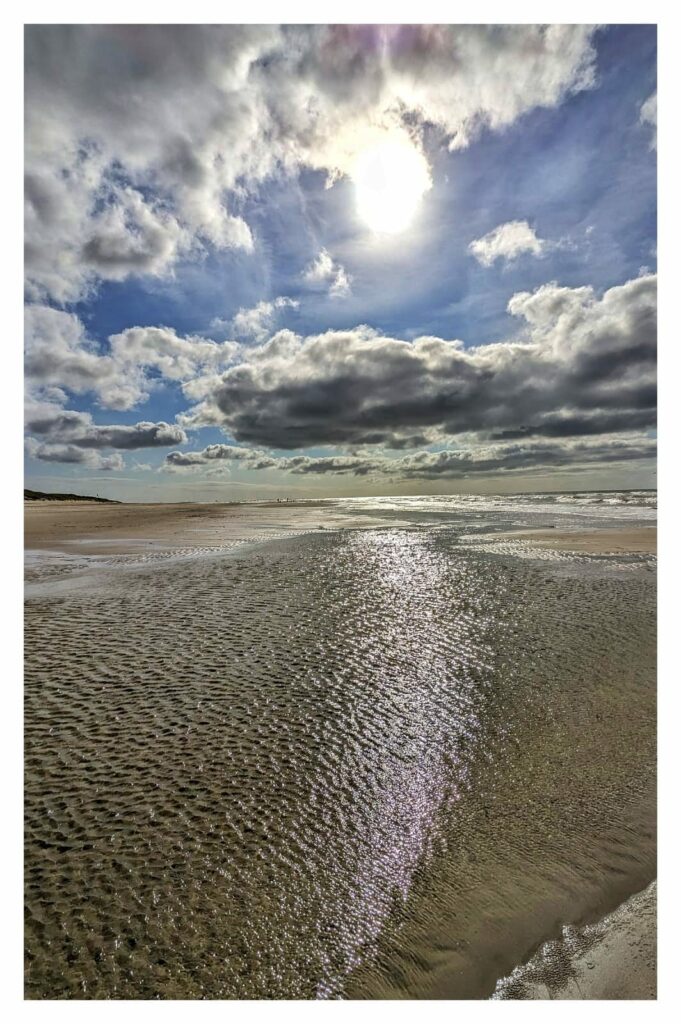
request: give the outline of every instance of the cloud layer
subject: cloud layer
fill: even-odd
[[[48,403],[40,404],[28,404],[26,412],[26,428],[30,433],[48,438],[50,442],[67,442],[73,446],[92,449],[112,448],[126,450],[134,450],[144,448],[165,447],[187,443],[187,435],[181,427],[161,421],[156,423],[144,421],[131,425],[95,425],[89,413],[66,410]]]
[[[421,337],[409,342],[386,337],[365,326],[304,337],[283,329],[267,340],[246,345],[183,337],[166,328],[133,328],[110,337],[108,354],[101,354],[74,315],[41,306],[28,307],[27,361],[29,454],[46,461],[87,462],[83,451],[130,450],[188,444],[187,430],[208,426],[219,427],[239,445],[212,445],[199,452],[172,452],[165,465],[175,469],[239,460],[246,468],[280,468],[299,473],[390,473],[439,475],[446,466],[456,473],[480,471],[481,458],[450,449],[471,442],[499,446],[485,464],[488,471],[496,457],[509,469],[511,456],[559,465],[558,457],[633,458],[631,444],[618,448],[611,438],[654,428],[656,417],[656,276],[647,274],[598,295],[590,287],[566,288],[553,284],[512,296],[508,308],[521,327],[511,340],[475,348],[437,337]],[[124,409],[133,406],[155,383],[146,376],[151,369],[159,379],[179,383],[193,405],[178,417],[178,423],[95,424],[90,414],[67,409],[68,393],[94,392],[102,406]],[[266,449],[306,449],[330,445],[352,450],[350,454],[316,458],[298,454],[284,461],[273,458]],[[390,452],[446,446],[448,452],[422,452],[397,459]],[[104,459],[98,468],[114,468],[113,461]],[[267,319],[269,309],[249,312]],[[367,446],[380,452],[372,462]],[[610,438],[605,447],[597,439]]]
[[[656,277],[649,274],[609,290],[600,298],[589,287],[570,289],[553,284],[512,296],[508,310],[524,324],[514,341],[466,349],[461,342],[423,336],[410,343],[385,337],[365,327],[302,338],[285,330],[251,352],[242,363],[207,381],[205,397],[181,420],[185,426],[219,425],[239,442],[269,447],[297,449],[321,445],[398,445],[420,444],[425,430],[453,437],[470,431],[482,435],[580,435],[655,425]]]
[[[367,133],[385,127],[419,133],[424,124],[434,125],[451,148],[463,148],[485,128],[503,129],[535,106],[556,106],[568,93],[591,87],[594,81],[593,30],[587,26],[165,26],[33,25],[26,29],[26,266],[28,294],[34,300],[73,301],[89,293],[99,280],[120,280],[131,274],[164,275],[178,258],[199,257],[206,247],[253,247],[252,231],[238,214],[232,197],[250,183],[306,166],[326,171],[330,181],[349,172]]]
[[[91,469],[118,470],[125,466],[120,452],[148,448],[163,448],[187,443],[187,435],[181,427],[161,421],[156,423],[144,421],[131,425],[96,425],[89,413],[66,409],[54,402],[28,400],[25,408],[26,450],[30,456],[40,461],[83,465]],[[107,449],[117,449],[111,455],[100,454]]]
[[[307,256],[269,279],[273,290],[259,302],[252,291],[234,316],[211,324],[221,342],[163,326],[132,326],[104,339],[91,336],[89,307],[71,305],[92,300],[101,282],[171,274],[179,261],[200,261],[217,250],[239,248],[258,256],[271,242],[243,219],[265,178],[294,176],[305,167],[323,172],[328,186],[357,169],[359,158],[380,140],[399,138],[423,155],[466,147],[484,132],[505,129],[535,107],[552,107],[595,84],[594,28],[587,26],[43,26],[26,28],[26,316],[27,450],[37,459],[107,470],[121,468],[124,450],[173,448],[163,465],[174,472],[271,469],[302,475],[346,475],[429,479],[647,458],[655,446],[647,433],[655,424],[656,278],[647,273],[605,292],[553,283],[512,295],[507,307],[518,328],[510,338],[472,349],[460,341],[428,335],[406,342],[347,319],[369,290],[346,237],[318,231],[310,215]],[[490,215],[468,253],[485,269],[570,247],[541,237],[529,220],[508,220],[508,206]],[[173,389],[171,411],[124,424],[97,423],[96,409],[130,412],[163,388]],[[325,308],[343,328],[321,331],[305,300]],[[206,445],[189,438],[203,427],[220,429],[230,443]],[[655,93],[640,108],[640,123],[656,128]],[[286,322],[301,326],[301,334],[276,328]],[[273,294],[301,288],[300,299]],[[322,303],[309,292],[347,302]],[[95,413],[77,411],[77,398]],[[186,408],[172,420],[182,396]]]
[[[99,452],[85,449],[71,444],[47,444],[41,443],[32,438],[26,438],[26,448],[30,456],[44,462],[78,465],[91,469],[106,471],[118,471],[124,468],[124,460],[120,453],[114,453],[110,455],[103,455]]]
[[[444,480],[522,471],[548,471],[567,467],[584,468],[594,465],[650,459],[656,455],[656,440],[640,435],[618,438],[608,437],[582,441],[559,440],[483,445],[472,448],[451,449],[434,452],[419,452],[396,458],[383,455],[329,456],[298,456],[274,458],[263,452],[224,445],[214,445],[197,452],[172,452],[166,456],[163,468],[172,471],[202,468],[218,462],[237,462],[248,470],[271,469],[301,475],[348,476],[402,480]]]

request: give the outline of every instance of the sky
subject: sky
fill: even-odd
[[[25,28],[25,285],[26,487],[146,501],[651,487],[655,485],[656,359],[656,31],[654,26],[44,26]]]

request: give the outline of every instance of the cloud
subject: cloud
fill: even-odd
[[[141,194],[130,187],[111,190],[106,208],[92,220],[92,231],[82,251],[84,265],[95,269],[99,275],[114,280],[120,280],[132,273],[145,273],[158,276],[163,274],[174,260],[180,248],[186,245],[187,234],[172,215],[145,202]]]
[[[332,298],[346,298],[350,293],[351,278],[340,264],[334,261],[327,250],[323,248],[315,259],[306,268],[303,273],[303,280],[314,287],[324,286]]]
[[[653,130],[650,145],[652,149],[657,149],[657,92],[654,92],[642,105],[640,111],[640,123],[650,125]]]
[[[498,259],[509,261],[515,260],[524,253],[530,253],[534,256],[541,256],[547,248],[547,243],[538,237],[527,221],[512,221],[500,225],[482,237],[471,242],[468,249],[482,266],[489,267]]]
[[[71,439],[72,444],[87,448],[111,448],[136,450],[142,448],[165,447],[185,443],[187,439],[184,430],[176,425],[172,425],[162,421],[157,423],[143,421],[133,425],[116,425],[104,426],[92,425],[87,432]]]
[[[113,358],[119,367],[134,369],[141,367],[155,368],[166,380],[180,381],[188,379],[212,369],[223,367],[234,361],[239,352],[239,346],[232,341],[218,342],[194,336],[183,338],[170,328],[162,327],[134,327],[109,337],[110,350]]]
[[[32,438],[26,438],[26,448],[30,456],[41,461],[48,462],[82,465],[87,468],[105,471],[118,471],[124,469],[125,465],[123,457],[118,453],[104,456],[98,451],[87,450],[72,444],[51,444],[41,443]]]
[[[64,389],[74,394],[94,393],[103,407],[120,410],[130,409],[146,398],[153,384],[146,371],[152,368],[162,378],[173,381],[180,381],[223,368],[234,360],[240,347],[232,342],[219,343],[196,337],[182,338],[169,328],[133,327],[119,334],[110,336],[108,352],[102,352],[101,347],[88,337],[83,324],[74,314],[42,305],[32,304],[25,307],[25,378],[29,390]]]
[[[585,442],[563,441],[481,446],[476,448],[414,453],[398,459],[363,457],[292,458],[279,460],[278,467],[299,474],[351,474],[355,476],[389,476],[396,479],[449,479],[506,472],[553,469],[652,458],[656,453],[656,440],[644,437],[601,440]]]
[[[29,439],[36,452],[59,450],[65,446],[70,451],[75,448],[95,450],[111,448],[125,450],[161,447],[169,447],[187,442],[186,432],[179,426],[161,421],[156,423],[144,421],[131,425],[97,425],[92,422],[92,416],[88,413],[64,409],[54,403],[29,401],[26,406],[25,425],[28,432],[41,438],[39,443],[33,438]],[[44,458],[44,454],[36,454],[36,458]],[[41,448],[35,448],[35,444],[40,444]]]
[[[101,280],[120,280],[130,274],[166,274],[178,258],[199,258],[207,246],[252,248],[252,231],[235,210],[235,196],[275,172],[296,173],[302,165],[325,171],[330,180],[349,174],[366,128],[406,130],[420,135],[425,124],[433,124],[451,149],[465,147],[482,131],[503,129],[535,106],[557,106],[567,94],[593,86],[595,54],[589,26],[444,26],[30,25],[26,31],[26,287],[32,301],[74,302],[91,292]]]
[[[646,460],[656,455],[656,441],[642,434],[620,438],[607,437],[589,441],[557,440],[483,445],[472,448],[449,449],[435,452],[421,451],[397,458],[378,455],[297,456],[274,458],[253,450],[237,449],[238,456],[211,456],[208,448],[198,452],[168,453],[163,468],[168,470],[205,468],[215,457],[236,459],[248,470],[272,469],[299,475],[334,475],[402,480],[419,479],[423,480],[464,478],[473,475],[491,475],[535,470],[548,471],[572,467],[585,467],[607,463]],[[229,450],[229,446],[220,445],[211,447]]]
[[[201,466],[219,461],[240,461],[249,460],[254,461],[265,457],[265,453],[242,447],[222,444],[213,444],[208,446],[201,451],[184,453],[176,451],[167,454],[165,458],[165,467],[174,469]]]
[[[137,403],[144,394],[141,377],[138,372],[124,374],[110,355],[102,354],[95,342],[88,338],[80,320],[73,314],[40,305],[28,305],[25,310],[25,379],[30,388],[58,387],[76,394],[94,392],[106,407],[126,410]]]
[[[399,476],[401,472],[399,466],[400,460],[391,460],[379,457],[355,456],[341,456],[316,457],[296,456],[277,460],[276,468],[292,472],[296,474],[312,475],[331,474],[337,475],[374,476],[394,472]]]
[[[271,301],[260,301],[256,306],[249,309],[241,308],[234,317],[232,323],[235,334],[239,337],[261,341],[270,333],[278,311],[284,308],[297,308],[300,303],[285,296],[280,296]]]
[[[203,383],[202,400],[179,419],[184,426],[218,425],[238,442],[266,447],[295,449],[324,445],[400,445],[429,431],[448,438],[472,431],[483,436],[504,431],[521,431],[531,435],[569,433],[571,421],[576,435],[604,428],[626,430],[654,424],[656,401],[656,276],[646,275],[609,290],[600,297],[589,287],[571,289],[552,284],[512,296],[508,309],[524,325],[515,340],[466,349],[461,342],[423,336],[410,343],[379,335],[367,326],[304,337],[282,330],[269,341],[248,351],[245,361]]]
[[[584,413],[562,412],[538,416],[535,422],[531,425],[489,432],[488,437],[492,440],[509,440],[536,436],[560,438],[600,435],[625,431],[648,429],[655,426],[656,415],[653,407],[638,409],[614,410],[598,410]]]

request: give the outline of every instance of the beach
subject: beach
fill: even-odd
[[[493,999],[570,999],[642,1000],[656,998],[657,929],[656,924],[657,885],[653,882],[600,921],[580,928],[565,927],[560,938],[543,945],[534,957],[498,982]]]
[[[126,23],[60,24],[28,18],[23,33],[24,220],[23,275],[24,721],[24,1001],[439,1002],[595,1001],[657,1000],[657,365],[658,141],[658,27],[654,19],[403,25],[392,6],[387,21],[248,23]]]
[[[72,550],[71,544],[87,541],[92,554],[104,553],[122,545],[128,554],[145,544],[177,547],[191,544],[198,536],[215,545],[252,538],[255,530],[270,534],[283,530],[289,530],[391,525],[391,520],[349,511],[330,502],[265,502],[249,505],[237,503],[191,504],[94,504],[86,501],[80,502],[26,501],[25,546],[30,549]],[[498,539],[523,539],[539,547],[597,553],[656,553],[656,530],[654,526],[638,525],[634,527],[602,528],[595,530],[575,529],[571,531],[531,529],[499,532]]]
[[[479,496],[221,504],[148,505],[26,502],[26,994],[28,998],[325,998],[358,999],[655,998],[655,511],[652,492],[594,494],[573,496]]]
[[[562,531],[558,530],[531,530],[500,534],[500,539],[524,539],[530,544],[541,548],[597,554],[633,554],[637,553],[656,554],[657,536],[656,528],[651,526],[640,526],[631,528]]]

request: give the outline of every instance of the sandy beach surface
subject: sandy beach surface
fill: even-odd
[[[656,999],[657,949],[657,885],[654,881],[646,889],[630,898],[613,912],[597,923],[579,928],[565,927],[560,938],[544,944],[530,960],[498,983],[493,999],[614,1000],[652,1000]]]
[[[285,532],[404,525],[399,519],[349,513],[345,509],[323,501],[245,504],[235,503],[102,504],[65,501],[25,501],[25,549],[71,551],[77,546],[93,555],[136,550],[162,545],[172,549],[199,542],[216,548],[225,543],[278,536]],[[629,527],[589,529],[528,529],[497,532],[489,539],[498,542],[518,540],[540,548],[591,553],[656,553],[657,526],[638,525]]]
[[[548,549],[598,554],[615,553],[634,553],[655,554],[657,547],[657,530],[655,526],[640,526],[631,528],[611,528],[576,530],[523,530],[502,532],[497,535],[500,540],[518,539],[527,541],[531,545]]]
[[[144,505],[33,501],[25,502],[26,591],[27,997],[36,998],[651,999],[655,997],[655,526],[626,509],[611,518],[504,502],[470,510],[437,499],[389,501]]]
[[[78,549],[93,555],[142,551],[149,548],[175,549],[196,546],[219,548],[225,544],[258,540],[323,529],[340,529],[346,527],[394,525],[392,520],[347,513],[325,502],[264,502],[256,504],[223,503],[141,504],[101,504],[89,502],[53,501],[25,501],[25,549],[71,552]]]

